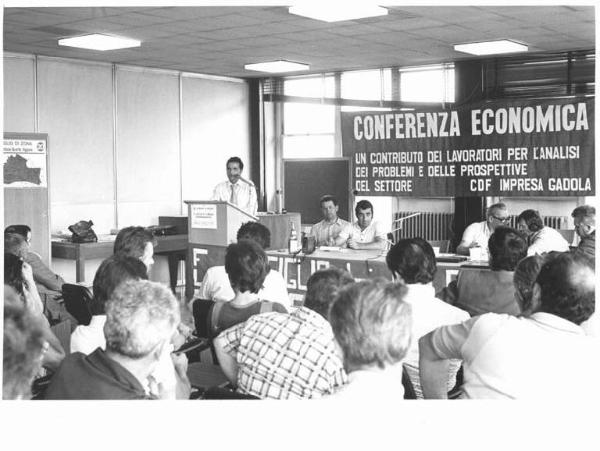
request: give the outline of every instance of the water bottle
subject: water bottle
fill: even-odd
[[[290,222],[291,226],[290,237],[288,243],[288,249],[289,253],[296,253],[299,249],[298,235],[293,222],[291,220]]]
[[[276,213],[278,214],[282,214],[283,199],[282,190],[278,189],[276,191]]]

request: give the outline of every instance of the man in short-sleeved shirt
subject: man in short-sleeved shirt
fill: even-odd
[[[531,301],[520,299],[522,309],[526,316],[517,317],[505,314],[488,313],[468,320],[461,324],[441,327],[420,339],[420,376],[424,394],[428,398],[445,397],[444,372],[448,359],[458,358],[463,360],[464,377],[463,392],[465,398],[582,399],[597,399],[600,395],[600,344],[597,339],[586,336],[580,324],[589,318],[594,309],[595,288],[594,271],[588,258],[578,253],[562,253],[552,257],[543,265],[533,290]]]
[[[475,247],[480,247],[487,250],[488,241],[491,235],[494,231],[496,227],[507,224],[509,217],[506,205],[502,203],[497,203],[489,207],[487,211],[487,217],[485,221],[474,223],[468,226],[465,230],[461,241],[456,250],[457,254],[469,255],[469,249]]]
[[[569,246],[567,242],[560,233],[553,229],[544,225],[543,221],[538,211],[530,209],[522,211],[517,220],[518,230],[527,237],[528,247],[527,255],[539,255],[554,251],[559,252],[564,252],[569,251]]]
[[[334,196],[326,195],[320,198],[320,205],[324,219],[312,227],[310,235],[315,237],[317,246],[333,246],[346,247],[347,240],[350,236],[352,228],[350,223],[338,217],[337,214],[339,207],[337,199]]]
[[[373,206],[368,200],[362,200],[357,203],[355,210],[357,221],[352,224],[352,229],[347,243],[349,248],[356,249],[381,249],[385,248],[387,241],[387,233],[379,222],[373,219]]]

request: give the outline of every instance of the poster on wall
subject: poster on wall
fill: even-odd
[[[487,196],[595,196],[594,117],[594,98],[582,100],[565,99],[484,102],[443,109],[422,111],[358,112],[342,112],[342,138],[343,154],[352,160],[352,187],[358,195],[373,196],[460,197]]]
[[[45,139],[35,138],[31,139],[25,138],[5,138],[3,140],[3,168],[4,186],[11,188],[20,188],[47,187],[47,169],[46,164],[47,142]]]

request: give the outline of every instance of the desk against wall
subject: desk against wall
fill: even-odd
[[[97,259],[104,259],[114,254],[113,253],[114,240],[100,241],[96,243],[74,243],[66,241],[60,241],[53,239],[51,246],[52,258],[58,258],[70,260],[74,260],[76,265],[76,282],[82,282],[85,278],[85,264],[86,260]],[[166,255],[168,259],[171,289],[174,289],[177,281],[177,266],[179,261],[185,258],[188,245],[188,234],[178,234],[180,235],[162,236],[155,237],[157,244],[154,249],[154,253],[160,255]]]
[[[391,281],[391,275],[385,262],[385,256],[381,255],[379,251],[367,250],[346,250],[331,252],[318,250],[307,256],[301,255],[295,256],[286,252],[267,251],[271,268],[280,272],[286,281],[290,298],[295,305],[299,305],[303,299],[306,289],[306,284],[311,274],[318,270],[334,266],[348,270],[356,280],[378,277],[383,277]],[[205,273],[210,267],[224,264],[225,248],[219,246],[191,245],[194,280],[192,284],[186,284],[186,296],[188,300],[192,298],[194,289],[199,288]],[[461,267],[487,268],[486,264],[465,261],[461,263],[454,263],[438,262],[436,274],[433,283],[436,292],[446,286],[453,277],[455,277]]]

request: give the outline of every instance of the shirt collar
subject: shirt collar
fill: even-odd
[[[534,321],[541,324],[551,328],[560,330],[566,332],[573,333],[581,335],[585,335],[584,330],[578,325],[556,315],[544,312],[537,312],[530,315],[529,318]]]
[[[420,299],[424,297],[429,297],[427,298],[435,297],[435,289],[431,283],[425,284],[420,284],[407,284],[405,285],[408,291],[405,301],[410,302],[416,299]]]

